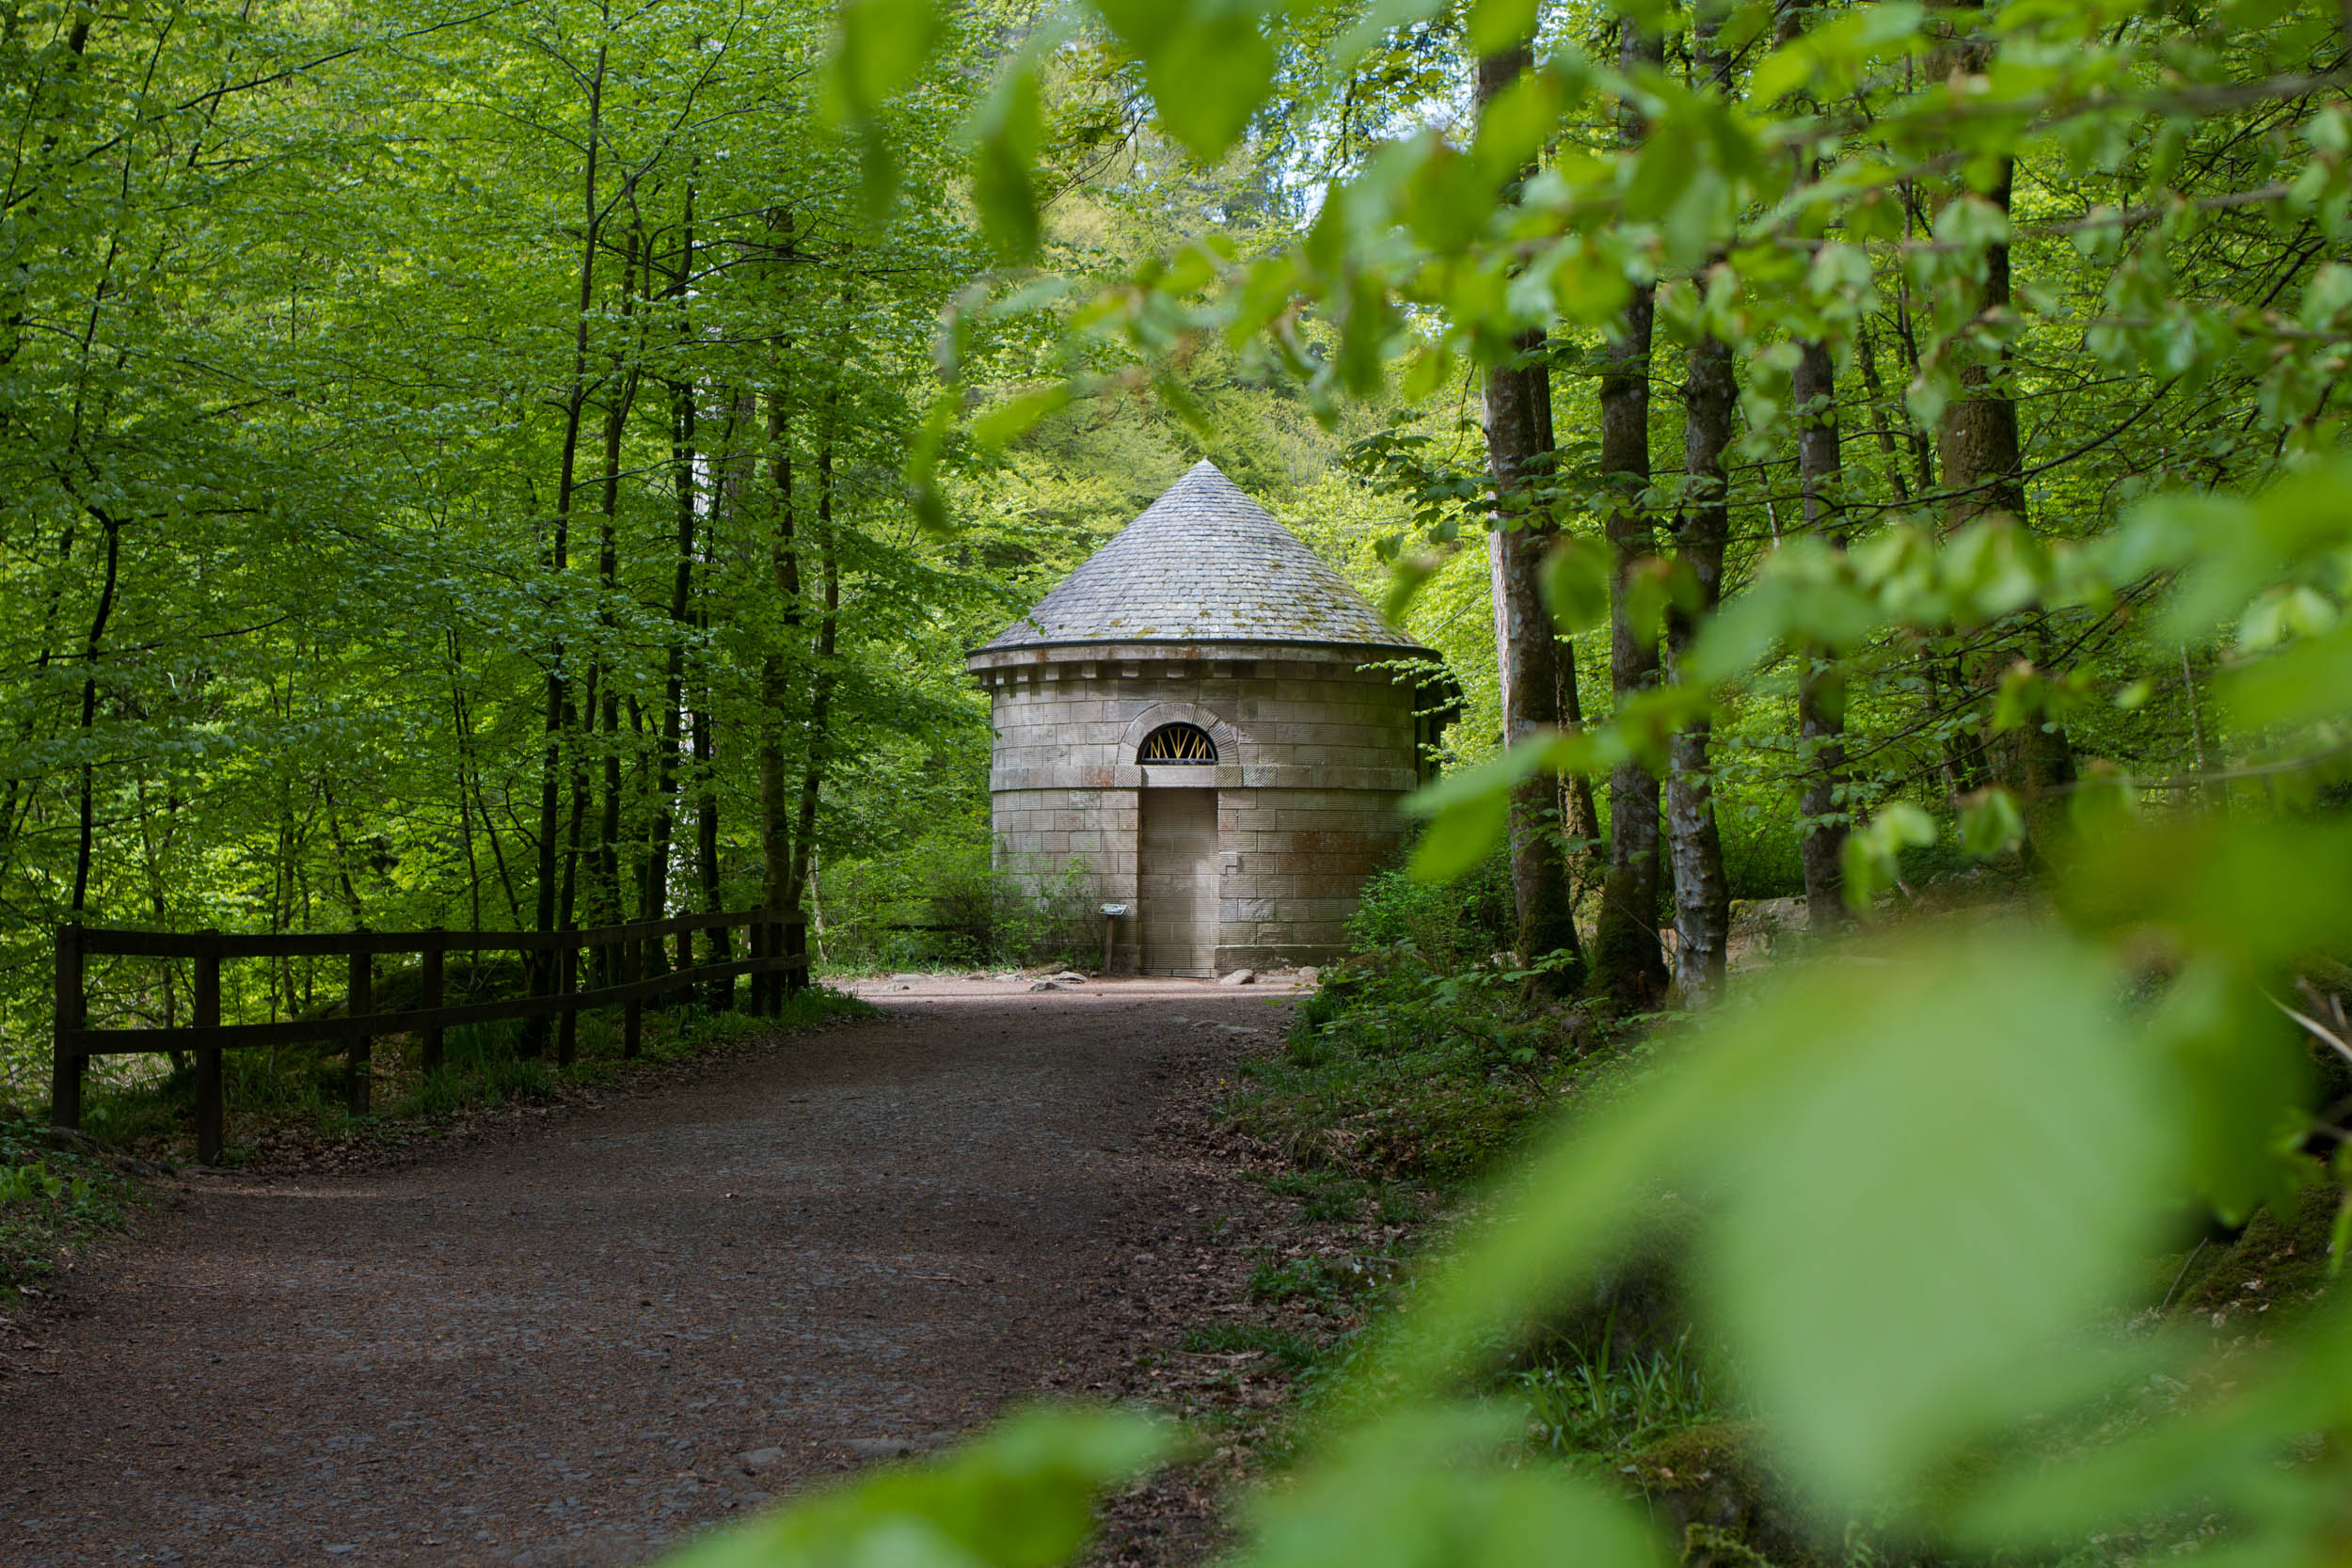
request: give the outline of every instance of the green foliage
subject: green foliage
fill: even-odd
[[[818,939],[824,963],[837,973],[1002,964],[1095,966],[1103,959],[1103,925],[1087,863],[1074,858],[1031,869],[993,864],[983,824],[977,822],[961,831],[936,832],[913,842],[885,861],[857,861],[830,867],[819,882],[824,928]]]
[[[1581,1015],[1563,1016],[1527,999],[1518,972],[1495,968],[1476,947],[1492,934],[1483,923],[1496,915],[1491,897],[1473,891],[1463,903],[1391,872],[1361,917],[1371,928],[1418,930],[1445,957],[1440,963],[1409,942],[1363,950],[1325,969],[1319,992],[1299,1006],[1282,1056],[1245,1063],[1242,1083],[1221,1110],[1235,1128],[1278,1146],[1298,1166],[1359,1180],[1423,1182],[1451,1187],[1482,1179],[1519,1147],[1567,1087],[1613,1060]]]
[[[123,1225],[132,1198],[132,1184],[107,1164],[81,1150],[43,1148],[44,1129],[32,1120],[14,1118],[6,1107],[0,1107],[0,1307],[13,1307],[19,1291],[47,1277],[60,1253]]]
[[[1347,929],[1352,948],[1408,947],[1424,958],[1433,972],[1453,973],[1483,964],[1491,954],[1510,948],[1512,936],[1512,899],[1507,861],[1494,854],[1452,881],[1432,884],[1393,868],[1381,870],[1367,881]]]
[[[1170,1433],[1141,1418],[1105,1411],[1036,1411],[1011,1418],[982,1439],[937,1460],[890,1469],[821,1496],[764,1522],[709,1540],[668,1560],[681,1568],[769,1568],[772,1565],[893,1564],[902,1568],[1045,1568],[1073,1560],[1089,1536],[1095,1496],[1105,1486],[1126,1479],[1170,1451]]]
[[[1275,1307],[1298,1300],[1327,1307],[1339,1303],[1357,1282],[1334,1270],[1326,1259],[1314,1256],[1264,1261],[1254,1268],[1248,1288],[1250,1298]]]
[[[1729,1412],[1718,1374],[1692,1346],[1687,1333],[1663,1348],[1613,1357],[1607,1346],[1548,1358],[1516,1375],[1515,1387],[1527,1402],[1531,1424],[1541,1431],[1533,1434],[1557,1456],[1587,1455],[1620,1463],[1671,1434],[1724,1420]]]

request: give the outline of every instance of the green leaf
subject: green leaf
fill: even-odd
[[[1819,973],[1782,990],[1738,1027],[1777,1069],[1753,1076],[1739,1118],[1749,1131],[1726,1148],[1716,1177],[1726,1204],[1709,1232],[1703,1271],[1714,1311],[1788,1459],[1823,1502],[1841,1508],[1885,1501],[1917,1484],[1958,1447],[2019,1420],[2072,1384],[2070,1336],[2117,1300],[2153,1230],[2174,1164],[2160,1069],[2113,1012],[2114,972],[2058,932],[2003,931],[1959,950],[1898,952],[1887,969]]]
[[[933,0],[844,0],[837,12],[837,31],[824,68],[822,103],[828,117],[855,130],[860,151],[862,205],[869,220],[882,216],[898,185],[896,158],[875,115],[884,101],[913,77],[945,30]]]
[[[1560,1465],[1505,1464],[1502,1460],[1520,1423],[1513,1410],[1440,1408],[1410,1410],[1349,1438],[1337,1451],[1257,1504],[1254,1534],[1240,1568],[1540,1568],[1550,1563],[1582,1568],[1661,1568],[1656,1534],[1623,1501]]]
[[[2217,689],[2239,721],[2249,729],[2298,725],[2352,717],[2352,621],[2325,634],[2297,642],[2221,674]]]
[[[1276,62],[1273,46],[1262,27],[1263,10],[1249,0],[1089,0],[1091,7],[1141,63],[1159,119],[1170,135],[1204,164],[1219,162],[1256,111],[1272,85]]]
[[[1502,755],[1478,766],[1452,772],[1405,800],[1404,808],[1410,815],[1431,818],[1415,847],[1410,868],[1415,879],[1430,882],[1450,880],[1478,864],[1501,840],[1506,825],[1511,788],[1542,768],[1557,768],[1581,738],[1542,734],[1515,744]]]
[[[1073,1559],[1087,1543],[1098,1494],[1167,1456],[1172,1445],[1166,1427],[1139,1416],[1108,1410],[1046,1409],[1014,1417],[977,1442],[929,1464],[883,1469],[850,1486],[793,1504],[776,1515],[695,1544],[663,1560],[665,1568],[1051,1568]]]
[[[2089,838],[2120,833],[2137,815],[2139,803],[2137,790],[2130,776],[2105,760],[2093,758],[2086,766],[2068,800],[2068,818],[2074,832]]]
[[[1473,797],[1444,807],[1425,827],[1414,847],[1409,868],[1414,879],[1433,883],[1452,880],[1478,865],[1502,841],[1507,826],[1509,797],[1505,790]]]
[[[933,0],[843,0],[836,10],[837,33],[826,68],[827,108],[839,120],[854,120],[868,115],[913,76],[943,34],[944,25]]]
[[[1472,48],[1480,55],[1493,55],[1534,37],[1538,14],[1538,0],[1476,0],[1470,12],[1469,31]]]
[[[2173,1069],[2178,1119],[2188,1131],[2189,1180],[2217,1215],[2228,1223],[2242,1223],[2264,1203],[2283,1210],[2315,1173],[2297,1148],[2309,1127],[2310,1073],[2292,1027],[2252,983],[2225,961],[2207,957],[2191,966],[2167,991],[2149,1030],[2151,1041]]]
[[[1607,547],[1594,540],[1565,535],[1551,548],[1543,564],[1541,582],[1545,599],[1561,634],[1574,636],[1604,623],[1609,615],[1612,560]]]
[[[1979,791],[1963,800],[1959,817],[1960,838],[1963,848],[1974,857],[1988,858],[2003,853],[2022,841],[2026,826],[2014,796],[2006,788],[1995,786]]]
[[[997,404],[974,422],[972,429],[973,439],[985,450],[999,451],[1026,433],[1041,419],[1070,404],[1074,391],[1067,381],[1018,396]]]
[[[1899,877],[1899,856],[1902,848],[1931,845],[1937,837],[1932,819],[1917,806],[1899,801],[1884,806],[1866,825],[1849,834],[1843,853],[1844,895],[1849,907],[1860,913],[1867,911],[1878,894],[1895,885]]]
[[[974,197],[988,236],[1002,257],[1014,261],[1029,261],[1039,249],[1041,228],[1031,173],[1037,160],[1041,121],[1039,83],[1034,69],[1022,69],[1001,77],[977,118],[973,154]]]

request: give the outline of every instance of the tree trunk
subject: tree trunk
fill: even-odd
[[[579,440],[587,393],[587,361],[590,314],[594,304],[596,259],[599,242],[598,158],[601,148],[601,91],[607,50],[601,45],[589,82],[589,124],[582,185],[583,235],[577,301],[572,380],[567,392],[554,518],[543,564],[557,583],[568,570],[569,524],[576,484]],[[551,639],[545,682],[543,722],[546,737],[542,757],[534,928],[542,933],[556,930],[559,917],[559,843],[562,832],[562,776],[570,705],[564,639]],[[534,953],[527,959],[534,993],[552,990],[548,955]],[[545,1020],[532,1020],[524,1027],[524,1053],[535,1055],[545,1043]]]
[[[1657,684],[1660,664],[1654,628],[1635,626],[1629,611],[1633,575],[1656,548],[1655,530],[1642,496],[1651,481],[1648,423],[1655,290],[1639,286],[1608,349],[1598,392],[1601,429],[1599,468],[1609,493],[1605,530],[1613,559],[1611,690],[1617,706]],[[1667,979],[1658,935],[1660,789],[1657,778],[1637,760],[1613,768],[1609,780],[1609,861],[1593,954],[1595,988],[1626,1006],[1649,1006],[1661,996]],[[1621,24],[1621,62],[1629,71],[1660,58],[1658,40],[1629,23]],[[1620,140],[1627,147],[1638,144],[1647,129],[1629,102],[1619,108]]]
[[[2027,516],[2018,414],[2008,372],[2010,354],[2005,347],[1994,355],[1968,352],[1958,372],[1960,393],[1946,409],[1935,445],[1947,496],[1947,517],[1951,528],[1988,515],[2005,515],[2024,523]],[[2060,790],[2077,775],[2071,742],[2062,725],[2046,721],[2029,721],[2014,745],[1994,748],[1982,736],[1987,752],[2003,759],[2002,779],[2023,797],[2029,854],[2046,843],[2056,829]],[[1978,313],[1980,319],[2008,314],[2011,304],[2010,247],[2005,242],[1988,245]],[[1973,33],[1955,38],[1937,63],[1944,73],[1983,71],[1991,45]],[[1994,649],[1967,673],[1963,693],[1989,689],[2008,661],[2006,650]],[[2006,216],[2010,211],[2015,160],[2004,157],[1986,198]],[[1962,0],[1955,11],[1955,26],[1981,25],[1983,0]],[[2036,628],[2033,648],[2038,665],[2048,663],[2048,629],[2045,622]]]
[[[701,701],[690,715],[696,791],[696,868],[703,912],[719,913],[724,910],[723,879],[720,862],[721,809],[717,791],[710,693],[706,685],[697,694]],[[706,962],[721,964],[732,961],[731,936],[722,927],[707,932]],[[718,1011],[731,1008],[736,989],[732,979],[712,980],[706,1004]]]
[[[1572,903],[1580,872],[1588,876],[1602,864],[1601,832],[1591,778],[1582,772],[1560,775],[1558,801]],[[1572,729],[1583,724],[1580,685],[1573,647],[1565,638],[1557,645],[1558,708],[1564,725]]]
[[[794,798],[788,779],[783,740],[789,703],[790,673],[784,651],[796,645],[803,620],[801,578],[796,526],[787,387],[781,385],[770,393],[768,430],[771,470],[777,496],[777,512],[770,545],[771,583],[786,629],[783,647],[771,648],[763,662],[761,720],[758,768],[764,874],[763,904],[770,909],[787,908],[793,897],[791,835]]]
[[[666,912],[684,700],[686,650],[690,636],[693,559],[697,531],[696,442],[699,387],[691,377],[673,383],[672,457],[675,496],[675,542],[653,816],[640,891],[641,919],[659,920]],[[679,261],[672,281],[678,315],[677,335],[681,348],[691,342],[692,327],[688,307],[694,265],[694,187],[691,176],[685,193]]]
[[[1945,483],[1952,493],[1948,509],[1953,524],[1990,513],[2004,513],[2022,521],[2026,515],[2017,409],[2006,372],[2007,352],[1994,357],[1970,354],[1959,372],[1961,393],[1946,409],[1936,446]],[[1979,299],[1979,315],[2008,311],[2011,298],[2010,246],[2004,243],[1987,247],[1986,275]],[[2006,214],[2010,211],[2014,164],[2004,158],[1996,182],[1986,197]]]
[[[85,914],[94,858],[94,728],[98,701],[97,668],[103,638],[116,601],[119,574],[119,519],[92,509],[102,527],[102,584],[83,650],[85,675],[81,693],[79,727],[83,755],[79,768],[76,853],[70,909],[77,921]]]
[[[1850,919],[1843,901],[1843,856],[1849,824],[1849,804],[1838,798],[1846,783],[1844,739],[1845,673],[1826,648],[1809,644],[1793,650],[1798,662],[1798,761],[1804,779],[1800,800],[1799,846],[1806,893],[1809,928],[1817,932],[1836,929]],[[1791,386],[1804,526],[1842,553],[1846,544],[1842,514],[1842,456],[1834,359],[1826,342],[1801,341]],[[1780,0],[1775,40],[1785,46],[1802,34],[1810,9],[1809,0]],[[1899,466],[1892,462],[1892,427],[1883,424],[1881,436],[1897,499],[1906,499]],[[1867,326],[1858,336],[1860,356],[1873,400],[1879,392]],[[1791,152],[1800,181],[1819,178],[1820,161],[1806,150]],[[1818,103],[1802,88],[1795,96],[1798,109],[1817,112]]]
[[[1484,399],[1486,435],[1496,509],[1490,541],[1496,563],[1495,618],[1506,746],[1560,724],[1560,641],[1541,591],[1541,563],[1556,534],[1548,496],[1553,434],[1545,333],[1532,329],[1514,340],[1510,359],[1486,371]],[[1537,984],[1547,993],[1570,993],[1582,982],[1583,969],[1561,843],[1557,783],[1538,774],[1513,786],[1509,807],[1508,842],[1519,963],[1528,967],[1554,953],[1566,955],[1565,965]],[[1523,44],[1478,61],[1476,89],[1482,108],[1531,68],[1532,49]]]
[[[589,859],[591,889],[588,925],[618,924],[624,917],[620,885],[620,844],[623,812],[623,771],[619,734],[620,692],[615,672],[608,666],[617,639],[617,512],[624,436],[639,383],[640,345],[629,344],[615,352],[612,388],[605,411],[599,509],[598,621],[603,643],[596,656],[601,671],[601,694],[595,719],[602,734],[601,800],[595,841]],[[644,236],[633,228],[626,241],[619,312],[625,333],[634,319],[638,264]],[[617,982],[617,948],[597,950],[608,969],[601,978]]]
[[[791,868],[789,896],[785,908],[798,910],[814,863],[815,828],[830,743],[829,730],[840,596],[839,557],[833,518],[834,456],[830,420],[817,455],[817,517],[822,603],[815,641],[815,660]]]
[[[1676,947],[1673,982],[1686,1006],[1702,1007],[1721,999],[1726,974],[1729,902],[1711,780],[1711,719],[1701,714],[1677,732],[1671,742],[1665,812],[1675,895]],[[1703,618],[1718,604],[1728,530],[1727,492],[1723,459],[1730,439],[1737,391],[1730,348],[1713,336],[1702,336],[1687,355],[1685,496],[1675,527],[1678,559],[1696,583],[1696,605],[1669,612],[1669,651],[1678,666],[1687,657]],[[1701,40],[1712,30],[1702,24]]]
[[[1824,648],[1810,646],[1798,648],[1799,762],[1805,779],[1800,803],[1800,843],[1810,928],[1818,932],[1838,928],[1850,919],[1843,896],[1843,860],[1851,807],[1838,797],[1846,786],[1845,716],[1846,673]],[[1834,365],[1828,347],[1818,341],[1800,344],[1800,358],[1792,379],[1798,424],[1799,465],[1806,527],[1842,551],[1846,544],[1839,501],[1842,467]]]
[[[1710,717],[1701,713],[1677,731],[1671,741],[1665,813],[1675,895],[1676,946],[1673,981],[1686,1006],[1703,1007],[1721,1000],[1726,975],[1729,899],[1712,790]],[[1730,441],[1737,391],[1731,348],[1714,336],[1703,333],[1686,355],[1685,493],[1674,526],[1678,561],[1694,584],[1694,604],[1669,610],[1668,648],[1679,674],[1704,619],[1719,604],[1730,518],[1724,456]],[[1693,30],[1693,71],[1727,94],[1727,69],[1716,47],[1717,22],[1710,13],[1700,15]]]

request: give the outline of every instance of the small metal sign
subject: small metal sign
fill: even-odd
[[[1106,916],[1116,917],[1125,915],[1128,911],[1128,906],[1124,904],[1106,903],[1100,906],[1100,911]]]

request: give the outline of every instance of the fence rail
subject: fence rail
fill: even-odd
[[[751,978],[748,1012],[771,1017],[806,980],[805,916],[798,911],[753,910],[554,932],[423,930],[246,935],[208,931],[181,933],[62,926],[56,931],[52,1121],[64,1128],[79,1128],[87,1063],[92,1055],[189,1051],[196,1060],[198,1160],[216,1161],[223,1143],[222,1051],[322,1041],[345,1041],[347,1108],[357,1116],[368,1110],[373,1039],[414,1033],[425,1072],[441,1067],[446,1029],[472,1023],[557,1016],[557,1063],[569,1066],[575,1055],[578,1014],[583,1007],[624,1006],[624,1056],[639,1054],[644,1002],[723,982],[726,1005],[733,1006],[735,979]],[[230,958],[344,957],[349,959],[344,1010],[340,1016],[239,1024],[220,1022],[221,963]],[[194,962],[193,1022],[177,1027],[112,1029],[87,1026],[87,958],[110,956],[187,958]],[[518,953],[542,957],[528,965],[531,994],[482,1002],[445,1005],[446,958],[451,953]],[[421,1006],[377,1012],[373,1004],[374,958],[387,954],[419,956]],[[617,983],[583,989],[579,983],[582,952],[606,954],[603,969],[622,975]],[[714,931],[706,962],[693,962],[692,937]],[[749,957],[736,959],[730,933],[745,929]],[[677,965],[664,968],[671,937],[678,941]]]

